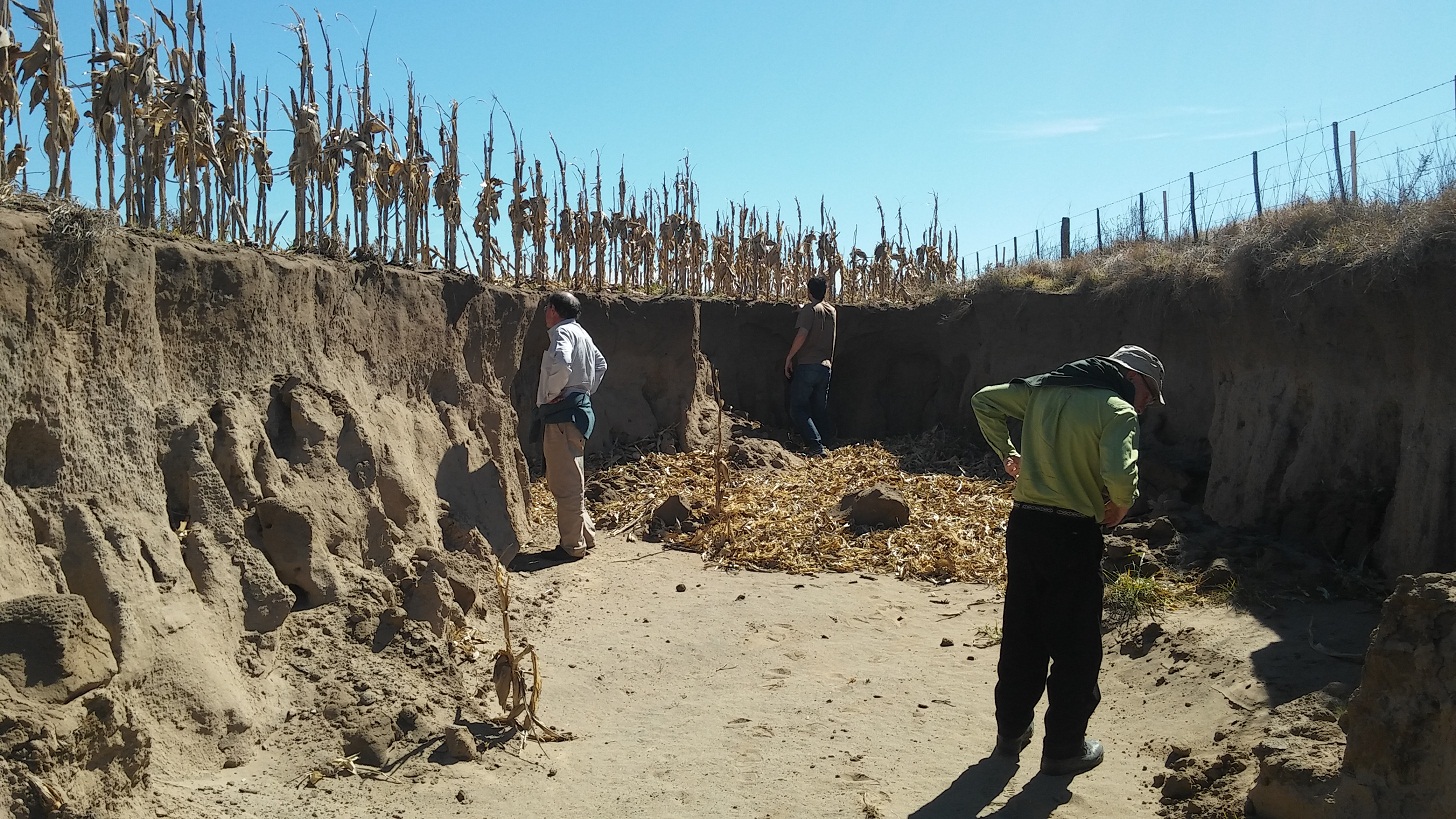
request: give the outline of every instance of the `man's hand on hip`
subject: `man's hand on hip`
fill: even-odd
[[[1005,470],[1013,480],[1018,478],[1021,464],[1021,456],[1017,455],[1011,455],[1006,458],[1003,465]]]
[[[1104,506],[1104,513],[1103,526],[1115,527],[1124,519],[1130,508],[1119,506],[1108,500]]]

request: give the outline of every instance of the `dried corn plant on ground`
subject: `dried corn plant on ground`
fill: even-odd
[[[611,458],[588,478],[588,505],[599,529],[662,541],[666,547],[700,553],[714,565],[791,573],[860,572],[931,581],[1001,583],[1004,579],[1004,529],[1010,506],[1010,485],[986,477],[986,464],[955,452],[945,434],[930,434],[916,438],[842,446],[821,459],[801,459],[771,439],[738,437],[726,449],[727,472],[721,513],[716,513],[716,453],[707,451],[673,454],[647,452],[631,459]],[[842,497],[879,485],[898,491],[910,509],[908,524],[884,528],[858,527],[837,512]],[[548,526],[554,519],[553,501],[543,479],[531,485],[532,522]]]

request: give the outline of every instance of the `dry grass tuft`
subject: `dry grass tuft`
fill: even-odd
[[[667,455],[652,453],[608,467],[592,476],[589,496],[600,496],[590,509],[601,529],[645,533],[655,509],[671,495],[680,495],[694,512],[692,521],[657,532],[667,547],[700,553],[716,565],[807,574],[820,571],[876,573],[906,579],[999,583],[1004,581],[1004,525],[1010,505],[1010,485],[976,475],[987,474],[981,463],[962,459],[942,435],[928,434],[915,439],[847,446],[831,451],[827,457],[784,469],[729,470],[722,515],[713,516],[715,461],[712,451]],[[853,528],[834,513],[842,496],[883,483],[901,492],[910,508],[910,522],[901,528],[871,530]],[[532,520],[541,524],[552,519],[552,498],[540,482],[532,490]]]
[[[1215,594],[1204,594],[1199,592],[1195,583],[1190,579],[1163,569],[1149,575],[1136,571],[1125,571],[1117,575],[1108,574],[1104,579],[1104,620],[1117,626],[1148,620],[1156,620],[1164,613],[1184,606],[1225,603],[1228,599],[1222,591]]]
[[[1200,242],[1120,241],[1101,251],[1082,254],[1063,260],[1037,260],[987,270],[969,284],[963,297],[982,292],[1029,290],[1041,292],[1086,292],[1114,297],[1132,288],[1147,290],[1150,284],[1177,297],[1212,287],[1227,291],[1254,285],[1273,285],[1299,293],[1329,283],[1364,286],[1388,285],[1427,267],[1444,265],[1456,249],[1456,185],[1447,185],[1428,198],[1357,203],[1334,200],[1306,200],[1265,212],[1262,218],[1237,221],[1208,231]]]
[[[118,214],[113,211],[87,208],[72,200],[62,199],[49,202],[50,228],[46,240],[55,257],[58,270],[72,282],[84,281],[100,271],[103,264],[100,246],[106,239],[120,234],[121,230]]]

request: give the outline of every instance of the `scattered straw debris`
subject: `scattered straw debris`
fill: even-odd
[[[828,456],[785,469],[730,469],[726,479],[721,514],[713,513],[720,460],[711,450],[667,455],[652,452],[607,465],[589,478],[588,500],[598,528],[660,539],[666,547],[699,553],[717,565],[796,573],[833,572],[869,572],[909,579],[998,583],[1004,581],[1004,525],[1011,504],[1009,484],[972,475],[979,469],[950,452],[944,435],[929,434],[915,439],[846,446],[831,451]],[[842,496],[883,483],[900,492],[911,509],[910,522],[903,527],[867,530],[853,527],[835,514]],[[693,512],[691,519],[667,528],[653,522],[653,511],[674,494],[680,497]],[[531,491],[532,520],[542,524],[553,519],[553,500],[541,481]]]
[[[976,628],[975,632],[976,638],[973,643],[973,647],[983,649],[998,645],[1002,642],[1003,634],[1001,626],[997,625],[983,625]]]

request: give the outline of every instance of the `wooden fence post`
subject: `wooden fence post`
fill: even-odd
[[[1253,185],[1256,207],[1256,216],[1262,217],[1262,205],[1259,174],[1258,167],[1258,152],[1254,151],[1252,155],[1253,161]]]
[[[1163,211],[1164,241],[1170,241],[1168,204],[1167,191],[1162,191]]]
[[[1061,258],[1065,259],[1071,257],[1070,226],[1070,217],[1062,217],[1061,222]]]
[[[1194,173],[1190,171],[1189,176],[1190,204],[1190,214],[1193,239],[1196,244],[1199,240],[1199,234],[1196,213],[1196,192],[1194,184]]]
[[[1098,250],[1102,252],[1103,248],[1102,232],[1100,221],[1100,208],[1098,208],[1095,213],[1097,236]]]
[[[1356,153],[1356,131],[1352,130],[1349,133],[1349,155],[1350,189],[1351,187],[1350,197],[1354,202],[1359,202],[1358,191],[1357,158]]]
[[[1146,241],[1147,234],[1145,224],[1144,192],[1138,193],[1138,206],[1140,233],[1140,240]]]
[[[1018,237],[1013,237],[1012,260],[1011,264],[1014,265],[1019,263],[1019,246]]]
[[[1335,166],[1341,201],[1347,201],[1346,188],[1341,163],[1341,155],[1338,130],[1338,122],[1332,122],[1332,137]]]

